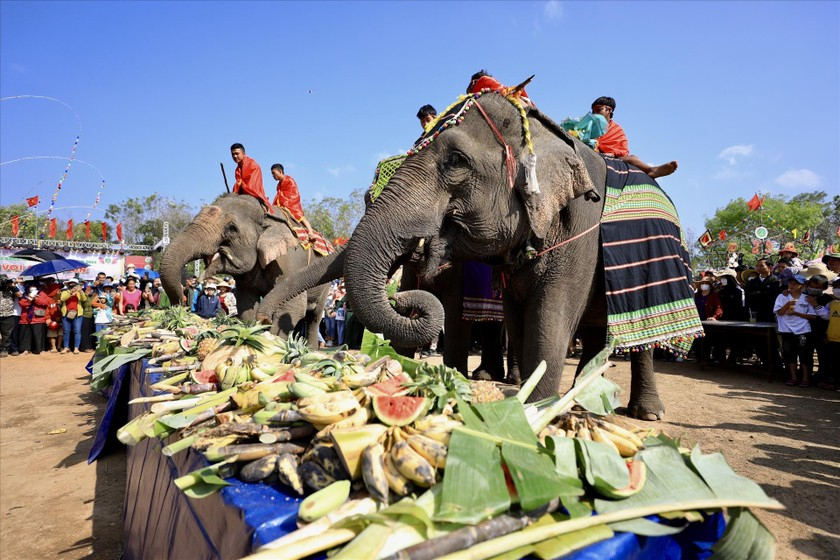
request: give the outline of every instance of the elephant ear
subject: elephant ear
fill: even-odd
[[[537,109],[532,108],[528,112],[533,145],[537,157],[536,174],[539,187],[535,190],[532,185],[528,185],[525,177],[527,172],[520,173],[516,187],[522,196],[531,228],[537,238],[542,239],[546,236],[551,225],[565,206],[573,199],[593,189],[594,186],[586,166],[578,150],[583,146],[573,139],[556,123]],[[521,159],[527,158],[529,153],[523,149]],[[526,165],[521,165],[519,169],[525,169]]]
[[[267,224],[259,238],[257,244],[257,252],[260,265],[264,268],[269,264],[288,252],[291,233],[287,225],[275,222]]]

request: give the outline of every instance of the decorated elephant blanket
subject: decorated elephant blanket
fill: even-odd
[[[301,226],[290,226],[297,237],[302,247],[307,250],[311,248],[315,252],[321,255],[328,255],[334,251],[333,245],[323,237],[323,235],[318,232],[313,230],[311,236],[305,227]]]
[[[668,195],[645,173],[619,160],[605,157],[607,168],[606,197],[601,226],[608,315],[608,336],[616,341],[618,348],[637,350],[658,346],[680,355],[687,354],[693,340],[704,332],[694,301],[690,261],[675,207]]]

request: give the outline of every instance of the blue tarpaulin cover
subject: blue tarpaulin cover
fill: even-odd
[[[175,478],[207,465],[203,455],[190,449],[167,458],[161,451],[162,447],[171,442],[150,438],[128,448],[126,494],[124,509],[124,559],[234,559],[250,554],[260,546],[282,536],[296,528],[296,517],[299,501],[281,485],[246,484],[236,479],[228,479],[231,485],[204,499],[188,499],[173,483]],[[721,536],[725,527],[724,515],[717,513],[700,522],[692,523],[682,532],[672,536],[642,537],[629,533],[617,533],[612,539],[591,545],[565,557],[574,560],[616,559],[689,560],[707,558],[711,553],[711,547]],[[114,375],[113,409],[126,408],[128,400],[153,394],[148,387],[158,376],[144,375],[145,360],[127,365]],[[102,419],[97,435],[98,452],[104,448],[117,426],[108,426],[114,415]],[[149,404],[136,404],[129,407],[129,417],[133,418],[145,411]],[[128,391],[117,389],[117,384],[130,387]],[[96,458],[92,450],[91,460]]]

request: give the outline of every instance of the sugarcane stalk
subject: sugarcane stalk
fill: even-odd
[[[196,433],[187,437],[184,437],[173,443],[163,447],[161,451],[163,455],[170,457],[189,448],[200,438],[201,434],[204,430],[201,430]]]
[[[232,461],[227,461],[220,462],[197,470],[177,478],[173,482],[180,490],[185,490],[203,481],[201,474],[215,474],[223,478],[227,475],[232,475],[231,465]]]
[[[148,367],[144,370],[146,374],[155,373],[178,373],[192,370],[197,369],[198,365],[197,363],[193,363],[189,364],[172,366],[162,366]]]
[[[205,383],[203,384],[187,384],[179,386],[180,391],[183,393],[192,395],[205,393],[203,394],[216,393],[217,386],[213,383]]]
[[[162,390],[169,387],[170,389],[175,384],[185,380],[189,377],[189,372],[186,372],[166,378],[156,383],[149,386],[149,388],[155,391]]]
[[[237,443],[242,437],[234,434],[220,437],[208,437],[206,433],[201,435],[191,446],[198,451],[204,451],[210,448],[216,447],[214,448],[222,447]]]
[[[176,399],[176,395],[169,393],[165,394],[146,397],[139,397],[132,400],[128,402],[129,405],[133,404],[156,403],[172,401]]]
[[[379,523],[372,523],[366,527],[346,546],[341,549],[338,553],[331,557],[331,560],[376,560],[385,543],[395,530],[390,526]]]
[[[611,366],[608,361],[603,364],[589,373],[589,375],[582,379],[564,395],[537,416],[536,424],[531,424],[535,434],[538,433],[551,423],[554,418],[565,413],[573,407],[576,396],[601,375]]]
[[[274,410],[270,411],[263,409],[255,413],[252,418],[253,422],[259,424],[272,424],[270,423],[281,424],[299,422],[304,420],[296,410],[287,409],[283,410]]]
[[[237,461],[249,461],[259,459],[267,455],[274,454],[281,455],[287,453],[298,455],[302,454],[306,447],[300,445],[289,443],[277,443],[275,444],[237,444],[220,447],[211,447],[204,453],[208,460],[212,461],[227,460],[235,457]]]
[[[183,399],[177,400],[170,399],[162,402],[155,402],[150,409],[154,414],[161,414],[177,410],[183,410],[195,406],[197,398],[184,398]],[[174,397],[171,393],[169,396]]]
[[[156,365],[156,364],[176,359],[185,356],[185,351],[179,351],[174,353],[166,354],[150,359],[148,362],[151,365]]]
[[[521,387],[516,396],[516,397],[523,405],[527,400],[547,370],[547,364],[545,360],[542,360],[531,375]]]
[[[231,403],[227,402],[205,410],[196,415],[192,420],[188,422],[186,427],[195,426],[193,425],[199,424],[214,417],[219,413],[224,412],[232,407]]]

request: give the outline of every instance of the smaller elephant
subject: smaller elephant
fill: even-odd
[[[200,211],[186,229],[173,240],[164,253],[161,264],[161,279],[163,287],[173,304],[183,302],[182,271],[187,262],[202,258],[207,266],[205,276],[225,274],[235,278],[239,316],[246,322],[255,320],[260,306],[260,299],[267,294],[287,275],[323,258],[311,249],[303,249],[291,229],[278,210],[273,214],[267,214],[257,199],[247,195],[224,194]],[[324,307],[328,286],[314,286],[287,302],[275,314],[277,319],[272,326],[272,332],[290,333],[301,319],[305,319],[309,346],[317,347],[318,328]]]

